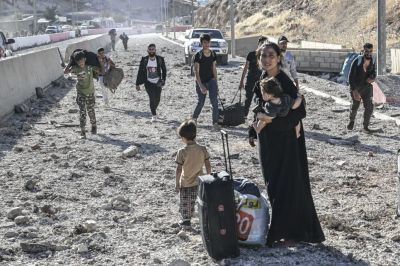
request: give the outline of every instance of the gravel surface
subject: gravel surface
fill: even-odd
[[[46,91],[45,99],[31,99],[30,112],[13,116],[0,126],[0,138],[1,213],[0,220],[0,265],[216,265],[205,252],[199,232],[198,218],[194,219],[193,230],[179,233],[178,197],[174,192],[175,154],[182,143],[175,132],[180,123],[191,115],[197,100],[189,67],[184,65],[183,48],[155,36],[131,37],[127,53],[118,42],[116,52],[111,53],[113,60],[124,69],[126,78],[111,100],[111,108],[106,108],[101,98],[97,98],[96,108],[98,135],[88,134],[88,140],[79,140],[78,107],[75,102],[75,80],[64,79]],[[358,115],[355,131],[344,130],[348,120],[348,108],[335,105],[333,101],[303,91],[307,101],[307,116],[304,123],[310,167],[311,185],[315,203],[327,241],[320,245],[301,244],[291,248],[241,248],[240,258],[223,260],[220,265],[400,265],[400,235],[399,220],[395,220],[396,194],[396,153],[399,141],[399,129],[391,122],[372,119],[372,126],[381,128],[383,132],[370,135],[361,132],[362,111]],[[159,54],[165,57],[169,73],[159,109],[161,120],[152,124],[146,91],[136,92],[134,87],[139,61],[151,41],[156,43]],[[239,154],[232,161],[234,175],[251,178],[264,189],[258,158],[258,149],[248,146],[246,125],[229,129],[231,154]],[[223,170],[223,156],[219,133],[212,130],[210,105],[207,101],[199,119],[198,142],[206,145],[211,155],[212,169]],[[235,58],[226,66],[218,68],[220,90],[223,98],[231,100],[238,85],[244,58]],[[346,87],[332,82],[302,74],[300,84],[350,100]],[[122,152],[131,147],[129,154]]]

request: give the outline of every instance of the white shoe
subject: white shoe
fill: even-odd
[[[152,116],[151,121],[152,122],[156,122],[157,120],[157,116]]]

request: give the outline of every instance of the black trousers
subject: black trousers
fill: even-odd
[[[369,84],[364,87],[357,89],[360,95],[363,102],[364,108],[364,117],[363,124],[364,128],[369,126],[370,121],[373,111],[373,103],[372,99],[373,95],[373,88],[371,84]],[[352,103],[350,113],[350,121],[355,121],[356,115],[361,102],[354,99],[353,95],[350,90],[350,92],[352,99]]]
[[[157,113],[156,112],[158,106],[160,102],[162,88],[158,86],[155,84],[148,82],[145,83],[145,88],[148,95],[149,96],[150,108],[152,114],[154,117]]]
[[[254,97],[254,88],[256,81],[247,81],[245,85],[245,99],[244,104],[245,110],[245,114],[246,118],[249,112],[249,109],[251,105],[253,97]]]

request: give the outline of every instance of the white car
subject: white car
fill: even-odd
[[[7,39],[3,33],[3,32],[0,31],[0,50],[1,55],[0,58],[4,57],[2,56],[9,57],[13,55],[13,54],[10,48],[9,49],[9,45],[15,43],[15,40],[13,39]]]
[[[73,30],[73,26],[69,25],[65,24],[67,25],[64,25],[61,27],[62,31],[72,31]]]
[[[220,63],[222,65],[226,65],[228,62],[228,45],[223,36],[222,32],[218,29],[200,28],[194,28],[196,29],[191,29],[185,37],[184,49],[185,59],[185,64],[191,64],[193,55],[202,49],[200,41],[200,36],[205,33],[209,34],[211,36],[210,49],[216,53],[217,57],[217,63]]]

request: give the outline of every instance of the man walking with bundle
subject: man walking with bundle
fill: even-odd
[[[370,133],[374,132],[369,127],[370,120],[373,112],[373,104],[372,100],[373,94],[373,88],[372,84],[376,78],[376,66],[374,61],[372,57],[373,49],[373,45],[369,43],[365,43],[363,47],[363,55],[358,56],[353,62],[351,68],[349,78],[350,91],[352,102],[350,113],[350,121],[346,128],[349,130],[353,130],[355,122],[356,115],[362,99],[364,107],[363,131],[366,133]]]

